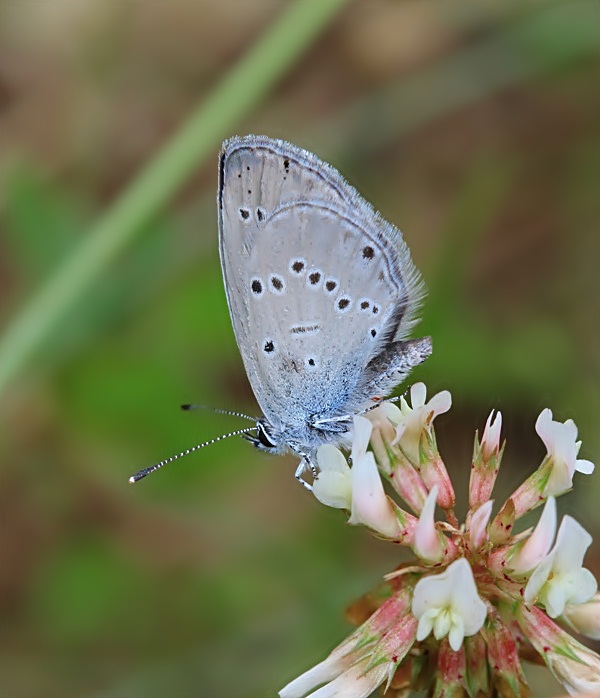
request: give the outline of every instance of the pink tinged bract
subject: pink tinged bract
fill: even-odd
[[[539,608],[523,604],[518,607],[517,614],[517,619],[522,631],[546,663],[556,678],[570,694],[585,693],[592,693],[597,696],[600,692],[600,656],[577,641],[555,623]]]
[[[515,554],[509,558],[509,567],[517,573],[531,570],[539,564],[548,554],[553,542],[556,531],[557,520],[556,507],[556,501],[554,497],[550,497],[547,501],[545,505],[537,525],[529,537],[516,550]]]
[[[592,474],[595,465],[586,459],[576,459],[582,442],[577,440],[577,427],[570,418],[563,423],[553,420],[552,411],[547,408],[540,413],[535,426],[537,432],[547,448],[549,458],[552,462],[552,470],[544,492],[545,496],[562,494],[571,488],[574,472],[576,471],[586,474]]]
[[[597,582],[589,570],[582,568],[583,558],[593,539],[575,519],[567,515],[562,520],[554,547],[533,572],[525,588],[524,601],[529,604],[536,601],[544,605],[549,616],[554,619],[562,614],[568,603],[582,603],[592,598],[597,590]]]
[[[483,625],[487,611],[485,603],[479,596],[471,568],[466,558],[460,558],[452,563],[443,573],[422,578],[415,586],[412,604],[412,612],[419,622],[417,633],[417,640],[422,641],[433,631],[437,640],[447,635],[451,646],[456,652],[461,647],[464,637],[477,633]]]

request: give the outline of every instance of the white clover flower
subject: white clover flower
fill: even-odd
[[[527,604],[537,601],[545,606],[547,614],[554,619],[562,614],[567,604],[573,603],[577,604],[590,600],[597,591],[597,583],[593,575],[589,570],[582,568],[583,559],[586,551],[592,541],[591,537],[579,523],[567,515],[562,520],[554,547],[533,572],[524,591],[524,599]]]
[[[417,638],[418,642],[424,639],[432,632],[437,640],[447,636],[453,650],[458,651],[462,644],[465,636],[475,635],[482,627],[486,616],[486,605],[479,596],[471,568],[465,557],[452,562],[442,574],[423,577],[415,586],[412,604],[412,613],[418,621]]]
[[[350,510],[352,501],[352,489],[350,468],[343,454],[334,446],[327,444],[320,447],[317,452],[317,461],[319,469],[319,473],[313,484],[313,494],[320,502],[330,507]]]
[[[562,494],[571,488],[574,472],[576,471],[586,474],[592,474],[595,465],[586,459],[576,459],[582,442],[577,440],[577,427],[570,418],[563,423],[553,420],[552,411],[546,407],[541,413],[536,422],[535,428],[547,449],[549,458],[552,462],[552,470],[544,492],[545,496]]]
[[[375,408],[369,411],[365,415],[373,425],[374,428],[379,429],[388,442],[391,443],[395,438],[397,425],[402,421],[403,417],[401,410],[397,405],[389,401],[384,401]]]
[[[355,525],[366,525],[384,537],[392,538],[401,537],[402,533],[393,505],[385,493],[379,472],[373,454],[367,451],[372,428],[371,421],[357,415],[354,419],[354,436],[352,446],[352,468],[350,468],[343,454],[336,448],[330,445],[323,445],[318,449],[317,460],[320,471],[313,485],[313,493],[318,500],[327,506],[350,510],[351,514],[348,523]]]
[[[423,429],[430,424],[437,415],[447,412],[451,406],[451,394],[447,391],[442,391],[434,396],[426,403],[426,386],[422,383],[412,384],[410,392],[411,407],[402,396],[400,403],[400,410],[402,417],[397,427],[395,443],[399,443],[409,459],[415,464],[419,464],[419,443]]]
[[[556,501],[554,497],[549,497],[545,505],[537,525],[531,534],[527,539],[517,550],[514,555],[510,557],[510,568],[516,572],[524,572],[534,569],[547,556],[553,542],[556,531],[557,520],[556,507]]]

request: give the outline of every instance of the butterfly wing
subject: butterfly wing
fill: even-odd
[[[328,418],[360,408],[371,395],[356,395],[356,388],[367,364],[391,342],[408,335],[423,290],[400,232],[378,216],[371,207],[334,169],[310,153],[288,143],[263,137],[250,136],[226,141],[221,154],[218,198],[219,218],[219,245],[226,292],[234,330],[246,370],[258,402],[269,422],[281,428],[305,423],[309,417]]]

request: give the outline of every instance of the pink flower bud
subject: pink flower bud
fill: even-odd
[[[427,488],[421,476],[401,451],[394,449],[394,459],[392,466],[390,477],[390,481],[395,490],[410,507],[415,513],[420,513],[425,503],[428,492]]]
[[[455,503],[455,495],[452,483],[443,461],[439,453],[432,429],[426,428],[421,432],[420,449],[420,474],[425,484],[430,490],[434,487],[438,487],[438,496],[437,500],[440,507],[446,510],[452,509]]]
[[[490,695],[489,682],[489,676],[487,660],[487,646],[480,632],[474,635],[465,638],[464,644],[467,668],[467,676],[468,692],[470,696],[485,696]]]
[[[600,691],[600,656],[574,639],[549,618],[543,611],[535,606],[520,604],[517,609],[517,620],[526,637],[543,659],[556,678],[569,693],[592,693],[597,696]]]
[[[499,453],[499,444],[502,422],[502,416],[500,412],[496,412],[495,418],[493,409],[486,423],[481,441],[481,453],[483,461],[489,461]]]
[[[553,543],[557,525],[556,504],[554,497],[550,497],[547,501],[537,525],[529,537],[523,542],[517,545],[508,560],[508,566],[516,573],[529,571],[536,567],[548,553]]]
[[[422,511],[417,525],[414,532],[413,549],[416,555],[426,562],[431,564],[439,562],[443,559],[445,548],[446,537],[437,530],[436,531],[434,517],[438,488],[434,487],[429,494]]]
[[[513,499],[510,498],[493,520],[490,529],[490,540],[496,545],[502,545],[508,542],[511,537],[515,519],[515,509]]]
[[[521,696],[527,693],[526,688],[527,684],[519,658],[518,650],[514,635],[505,624],[496,610],[488,604],[488,615],[481,632],[487,646],[489,664],[493,668],[492,681],[495,687],[501,695]]]
[[[571,603],[566,606],[564,610],[563,616],[571,626],[578,632],[594,640],[600,640],[600,594],[596,593],[593,598],[586,602],[578,604]]]
[[[499,469],[502,456],[502,452],[499,447],[499,440],[502,421],[501,413],[497,412],[494,420],[494,410],[489,415],[480,444],[475,440],[475,443],[470,478],[469,493],[470,506],[475,507],[482,504],[490,499]]]
[[[487,527],[491,515],[493,504],[493,500],[488,500],[475,511],[471,517],[469,528],[469,540],[472,551],[478,550],[487,539]]]
[[[447,639],[443,639],[440,645],[438,654],[437,671],[433,695],[440,696],[458,696],[465,695],[464,689],[467,677],[465,652],[462,646],[456,650],[451,647]]]
[[[318,695],[322,698],[333,698],[338,695],[347,698],[366,698],[379,686],[392,678],[398,665],[404,658],[414,643],[417,623],[409,611],[410,603],[410,594],[408,590],[402,590],[391,597],[360,627],[323,661],[284,687],[279,694],[281,698],[300,698],[320,684],[327,684],[312,695]]]

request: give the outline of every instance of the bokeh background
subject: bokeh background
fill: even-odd
[[[294,482],[294,458],[269,458],[237,438],[212,446],[131,487],[129,474],[186,447],[246,424],[211,412],[180,413],[181,402],[257,412],[231,330],[218,262],[215,196],[217,155],[223,137],[254,132],[285,138],[332,162],[404,234],[430,290],[419,332],[434,336],[434,356],[413,375],[434,391],[451,390],[454,409],[438,420],[438,442],[464,504],[473,435],[493,408],[502,409],[507,447],[497,501],[536,467],[545,452],[533,426],[542,407],[578,423],[583,456],[600,464],[600,252],[599,5],[595,2],[433,2],[429,0],[300,0],[0,0],[0,560],[2,697],[12,698],[267,697],[322,657],[349,632],[343,609],[399,562],[399,551],[345,525],[342,514],[322,507]],[[292,56],[295,30],[267,46],[267,64],[282,70],[272,86],[250,71],[210,117],[211,98],[288,11],[300,11],[307,23],[327,5],[332,16],[315,22],[310,41]],[[138,212],[121,225],[109,252],[88,244],[118,229],[110,216],[190,118],[196,125],[188,168],[163,168],[172,190],[162,198],[148,187],[130,208]],[[575,491],[559,501],[559,512],[575,514],[592,533],[599,533],[600,476],[577,476]],[[538,695],[557,695],[558,688],[535,669],[531,675]],[[587,556],[587,566],[600,575],[600,546]]]

